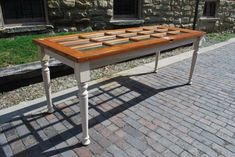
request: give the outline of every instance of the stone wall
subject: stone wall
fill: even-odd
[[[168,24],[175,25],[181,27],[192,28],[194,18],[195,10],[195,0],[144,0],[143,6],[145,23],[153,23]],[[232,30],[235,28],[235,1],[229,0],[231,1],[225,0],[217,1],[217,9],[216,14],[214,18],[207,18],[203,17],[203,12],[205,0],[200,0],[198,12],[198,16],[197,27],[202,30],[209,32]]]
[[[111,21],[113,14],[113,0],[48,0],[48,9],[49,19],[52,24],[58,27],[63,26],[61,27],[69,26],[68,28],[71,30],[98,29],[104,29],[108,27],[112,27]],[[145,24],[166,24],[175,25],[181,27],[192,28],[194,16],[195,4],[195,0],[142,0],[142,17],[144,20]],[[235,26],[235,1],[229,0],[218,0],[218,7],[215,18],[210,18],[210,19],[202,17],[205,0],[200,0],[199,9],[198,27],[203,30],[215,31],[228,30],[226,29],[232,30]]]
[[[70,26],[70,29],[74,29],[78,28],[80,30],[92,28],[95,29],[103,29],[109,25],[109,22],[112,16],[112,12],[113,4],[110,0],[48,0],[48,13],[49,19],[51,23],[57,26]]]
[[[169,24],[173,24],[177,26],[184,27],[192,27],[193,19],[194,18],[195,2],[194,0],[144,0],[143,9],[143,15],[146,23],[152,23]],[[202,1],[201,4],[203,3]]]
[[[235,32],[235,0],[221,0],[218,9],[216,16],[219,19],[216,22],[216,30],[221,31],[226,30],[230,30],[232,27]]]

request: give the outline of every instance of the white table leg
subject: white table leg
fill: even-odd
[[[48,112],[50,113],[54,111],[51,97],[51,84],[50,77],[49,62],[50,56],[46,54],[45,53],[44,49],[39,47],[39,52],[41,59],[42,73],[44,85],[46,95],[47,103]]]
[[[88,125],[89,127],[88,120],[89,120],[88,113],[88,92],[87,87],[88,89],[88,84],[86,83],[90,78],[89,73],[89,69],[86,65],[84,66],[77,64],[75,66],[75,76],[78,84],[79,92],[78,94],[79,96],[80,111],[82,124],[82,133],[83,131],[82,144],[85,145],[89,145],[90,143],[89,135],[88,130]]]
[[[191,86],[192,82],[192,78],[195,67],[198,54],[200,43],[200,37],[199,39],[195,41],[193,47],[194,45],[194,50],[192,60],[190,72],[188,85],[189,83]]]
[[[82,127],[83,135],[82,144],[85,145],[89,145],[90,143],[90,141],[88,131],[88,90],[87,92],[88,84],[86,83],[79,83],[78,88],[79,86],[79,92],[80,90],[79,94],[80,106],[80,110],[82,122]]]
[[[158,70],[158,64],[160,56],[160,51],[159,51],[157,53],[156,51],[155,64],[154,72],[156,72],[157,74]]]

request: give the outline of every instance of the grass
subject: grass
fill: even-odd
[[[50,36],[52,36],[52,35],[45,34],[43,35],[33,35],[21,36],[17,36],[13,38],[0,39],[0,68],[5,67],[13,66],[14,65],[27,63],[35,61],[39,60],[38,59],[37,48],[32,42],[33,39],[38,38]],[[229,33],[211,33],[206,35],[206,42],[212,44],[228,40],[229,39],[235,37],[235,34]],[[73,34],[71,33],[58,33],[54,35],[53,36],[54,36],[70,34]]]
[[[222,42],[227,40],[231,38],[234,38],[235,36],[235,34],[231,33],[210,33],[206,35],[206,37],[208,40],[213,42],[214,41],[218,42]]]
[[[212,43],[216,43],[225,41],[235,37],[235,34],[231,33],[210,33],[205,36],[205,37],[208,42]]]
[[[54,35],[49,34],[37,35],[17,36],[13,38],[6,38],[0,39],[0,68],[5,67],[13,66],[14,65],[26,63],[36,61],[39,59],[38,56],[37,49],[36,45],[32,43],[32,40],[36,38],[40,38],[50,36],[56,36],[60,35],[73,34],[71,33],[58,33]]]
[[[208,33],[207,35],[206,33],[205,40],[202,44],[202,47],[205,47],[210,46],[217,43],[229,40],[230,38],[234,38],[235,36],[235,34],[233,33]]]

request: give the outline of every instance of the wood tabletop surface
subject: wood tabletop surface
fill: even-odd
[[[156,25],[158,26],[149,26],[130,28],[111,30],[100,31],[62,36],[43,38],[33,40],[34,43],[40,46],[50,50],[58,54],[76,62],[85,62],[91,60],[99,59],[105,57],[137,50],[159,45],[167,44],[178,41],[183,40],[204,36],[205,32],[186,29],[171,27],[162,26]]]

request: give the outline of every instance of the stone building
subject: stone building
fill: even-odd
[[[52,28],[68,30],[72,31],[88,29],[100,29],[131,26],[155,24],[165,24],[191,28],[193,24],[195,13],[196,0],[0,0],[0,32],[5,33],[12,33],[30,31],[41,31]],[[233,30],[235,27],[235,0],[199,0],[198,16],[197,21],[197,28],[209,31],[216,31]]]

